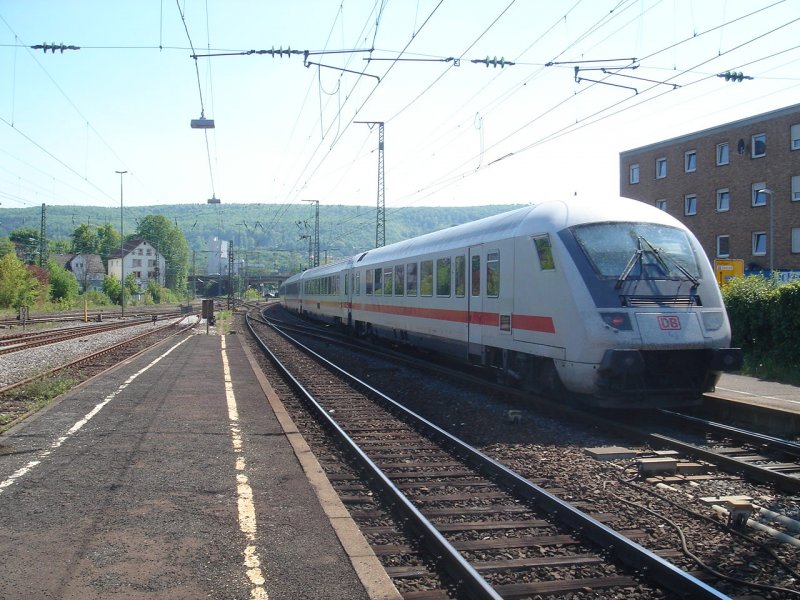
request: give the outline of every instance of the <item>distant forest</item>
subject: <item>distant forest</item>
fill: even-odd
[[[294,272],[308,266],[309,244],[313,239],[315,224],[315,206],[312,202],[288,205],[266,204],[228,204],[133,206],[123,208],[125,235],[133,232],[141,219],[149,214],[164,215],[181,229],[194,256],[198,274],[203,272],[210,240],[214,238],[233,241],[236,258],[246,257],[250,267],[267,272]],[[319,204],[319,263],[350,255],[375,247],[376,233],[376,207],[332,205]],[[426,207],[390,208],[386,210],[385,240],[388,244],[517,208],[523,204],[467,207]],[[120,223],[120,207],[64,206],[46,206],[46,234],[49,242],[69,240],[76,227],[81,224],[99,226],[110,222],[118,231]],[[42,207],[22,208],[1,207],[0,212],[0,237],[7,237],[11,231],[24,226],[40,230]]]

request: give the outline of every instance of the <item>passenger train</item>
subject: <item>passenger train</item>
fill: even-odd
[[[381,337],[435,351],[497,372],[498,379],[535,392],[567,392],[587,404],[607,408],[667,406],[696,403],[704,392],[713,390],[721,372],[741,369],[741,349],[730,348],[731,328],[712,268],[696,238],[684,225],[661,210],[638,201],[616,198],[593,201],[546,201],[364,252],[336,263],[310,269],[286,279],[279,293],[287,310],[343,326],[358,334]]]

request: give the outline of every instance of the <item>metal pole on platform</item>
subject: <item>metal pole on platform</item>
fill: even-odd
[[[114,171],[120,175],[120,225],[121,247],[120,261],[121,279],[121,315],[124,319],[125,295],[124,264],[124,246],[123,201],[123,175],[127,173],[127,171]]]

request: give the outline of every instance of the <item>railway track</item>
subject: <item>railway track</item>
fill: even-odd
[[[99,323],[42,331],[14,333],[0,337],[0,354],[4,354],[21,351],[40,346],[119,329],[140,325],[151,321],[151,318],[140,317],[133,319],[117,322]]]
[[[348,375],[317,357],[311,360],[277,334],[255,323],[252,332],[268,339],[261,342],[277,365],[290,361],[301,365],[285,376],[330,431],[336,432],[340,444],[358,465],[359,474],[332,474],[356,519],[369,517],[374,512],[374,493],[391,507],[412,537],[410,542],[398,541],[396,526],[381,524],[365,525],[366,536],[386,540],[373,546],[408,599],[446,598],[448,584],[460,597],[485,598],[520,598],[533,596],[606,593],[611,597],[662,597],[670,595],[699,598],[725,598],[721,592],[632,541],[643,532],[618,532],[603,524],[604,514],[589,515],[578,506],[559,498],[555,489],[545,489],[492,459],[403,407],[367,384]],[[431,580],[430,562],[434,562],[448,574],[450,579],[432,586],[408,584],[413,579]],[[378,489],[372,491],[363,481],[369,478]]]

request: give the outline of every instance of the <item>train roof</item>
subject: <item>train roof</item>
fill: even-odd
[[[522,235],[535,235],[541,233],[554,233],[567,227],[592,222],[627,221],[653,222],[685,229],[684,225],[663,211],[639,201],[618,197],[593,200],[576,199],[546,201],[412,238],[363,252],[345,260],[353,260],[353,266],[362,266],[396,260],[400,257],[448,251],[453,248],[482,244],[490,240],[499,240]],[[336,265],[328,265],[306,271],[302,276],[322,276],[328,272],[341,270],[341,262]]]
[[[490,240],[499,240],[522,235],[535,235],[541,233],[553,233],[571,226],[592,222],[627,221],[654,222],[684,228],[681,223],[663,211],[638,201],[617,197],[603,200],[590,201],[574,198],[567,201],[546,201],[434,232],[367,251],[354,257],[354,266],[394,260],[397,256],[415,255],[446,251],[453,248],[482,244]]]

